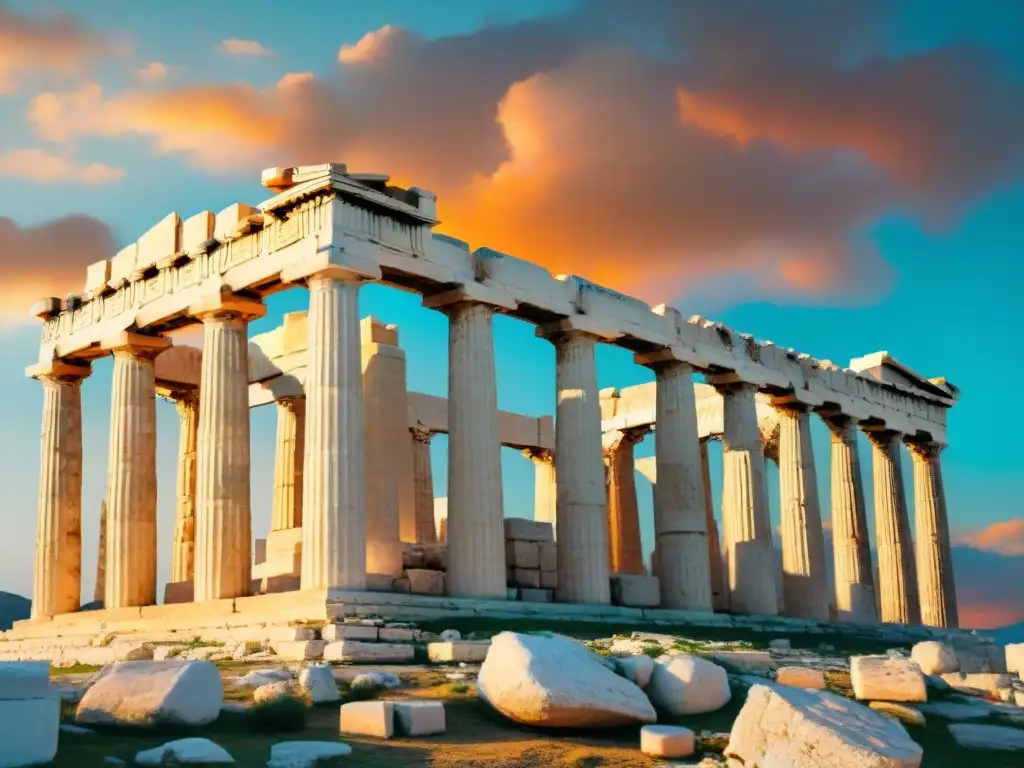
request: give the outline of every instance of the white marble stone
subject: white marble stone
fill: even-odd
[[[920,668],[925,675],[937,675],[959,671],[959,662],[953,649],[940,641],[922,641],[912,647],[911,658]]]
[[[390,739],[394,734],[394,703],[389,701],[362,701],[343,704],[340,709],[339,731],[344,734],[371,736],[384,739]]]
[[[913,662],[908,659],[888,656],[853,656],[850,660],[851,680],[855,697],[859,700],[880,700],[904,702],[919,702],[928,701],[925,680],[920,668]]]
[[[656,659],[654,669],[649,683],[645,690],[652,703],[660,708],[679,716],[698,714],[715,711],[725,706],[732,699],[726,670],[708,660],[688,654],[674,653]]]
[[[941,445],[924,443],[910,444],[914,478],[915,528],[916,545],[915,549],[921,622],[929,626],[958,628],[959,623],[949,527],[940,460]]]
[[[213,764],[231,764],[235,762],[234,758],[223,748],[206,738],[192,737],[168,742],[158,747],[138,752],[135,757],[134,762],[138,765],[150,765],[159,766],[167,763],[208,765]]]
[[[340,742],[314,741],[289,741],[271,745],[270,760],[267,764],[267,768],[314,768],[317,762],[338,757],[344,757],[350,755],[352,751],[351,747]]]
[[[693,754],[695,750],[696,734],[686,727],[667,725],[646,725],[640,729],[640,749],[644,754],[656,757],[671,758],[686,757]]]

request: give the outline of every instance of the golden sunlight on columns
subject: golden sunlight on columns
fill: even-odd
[[[708,535],[708,540],[707,544],[710,567],[712,599],[713,611],[718,612],[726,612],[729,608],[729,594],[722,553],[718,526],[714,513],[714,508],[708,451],[708,439],[704,438],[700,440],[700,448],[704,495],[705,518]]]
[[[102,604],[105,598],[105,590],[106,550],[106,527],[107,523],[106,504],[104,499],[100,504],[99,529],[96,572],[93,596],[93,601]]]
[[[635,445],[641,441],[649,430],[643,429],[615,430],[603,436],[604,456],[607,468],[609,561],[612,574],[645,575],[640,537],[640,528],[635,479]]]
[[[914,477],[916,562],[922,623],[929,626],[955,628],[959,626],[957,602],[946,505],[940,462],[940,454],[944,446],[934,443],[917,442],[908,444],[913,462]]]
[[[27,369],[26,373],[40,382],[43,388],[42,432],[34,579],[31,618],[37,618],[76,611],[81,606],[81,510],[82,464],[81,383],[91,372],[89,365],[55,361]]]
[[[871,430],[866,433],[873,447],[875,526],[878,557],[878,588],[880,599],[880,618],[882,622],[914,625],[921,623],[914,556],[901,463],[900,448],[901,434],[890,430]]]
[[[157,600],[157,535],[156,416],[155,357],[171,345],[168,339],[123,331],[114,338],[103,342],[103,348],[114,352],[107,490],[107,561],[104,605],[106,609],[153,605]]]
[[[202,399],[199,416],[196,489],[197,496],[194,579],[194,598],[196,602],[217,599],[248,596],[250,588],[251,563],[250,470],[250,437],[248,381],[248,322],[265,315],[265,307],[257,300],[240,296],[216,295],[190,308],[190,313],[204,321],[204,337],[200,390]]]
[[[779,604],[776,585],[776,558],[772,547],[767,489],[766,467],[755,405],[756,386],[745,382],[716,383],[711,381],[723,397],[723,478],[722,511],[725,545],[727,556],[731,612],[741,614],[777,615]]]
[[[807,407],[794,402],[776,403],[775,407],[780,423],[779,454],[779,479],[781,506],[781,525],[784,603],[787,616],[824,621],[829,621],[829,601],[823,537],[816,473],[811,439],[810,416]]]
[[[275,444],[274,489],[271,523],[271,532],[302,527],[302,482],[305,445],[305,397],[291,397],[276,401],[277,421]]]
[[[424,429],[412,428],[410,432],[412,446],[413,474],[415,493],[415,510],[416,526],[415,543],[427,544],[437,542],[437,533],[434,516],[434,493],[430,449],[430,445],[433,433]]]
[[[179,415],[179,438],[177,480],[177,503],[172,554],[171,583],[192,581],[194,577],[195,522],[196,510],[196,471],[199,413],[199,397],[197,391],[187,391],[175,394],[173,398]]]
[[[854,419],[840,414],[824,418],[831,432],[831,513],[834,560],[835,601],[838,620],[863,623],[878,622],[878,614],[863,485],[857,438],[858,431]]]
[[[555,471],[555,462],[553,452],[542,449],[525,449],[522,454],[533,463],[535,472],[534,487],[534,520],[541,522],[549,522],[556,528],[557,481]]]

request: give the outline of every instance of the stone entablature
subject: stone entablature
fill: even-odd
[[[441,235],[433,236],[435,198],[428,191],[388,187],[380,176],[346,175],[344,165],[274,170],[282,188],[286,177],[294,184],[255,209],[237,203],[215,216],[206,211],[181,223],[173,214],[140,239],[132,256],[124,251],[110,262],[111,279],[80,296],[40,301],[32,310],[45,320],[40,360],[70,357],[85,359],[105,355],[100,342],[114,333],[136,327],[162,333],[194,322],[187,309],[205,296],[225,291],[263,295],[287,287],[288,266],[317,258],[344,271],[422,293],[435,305],[439,299],[476,301],[542,326],[537,333],[577,330],[636,351],[640,362],[651,359],[677,359],[720,377],[734,377],[813,407],[828,407],[862,421],[876,421],[894,431],[944,444],[946,440],[946,410],[956,402],[958,390],[943,380],[925,380],[883,354],[859,359],[848,369],[763,342],[697,316],[685,322],[678,311],[665,305],[653,306],[574,276],[554,276],[538,265],[482,247],[471,253],[466,243]],[[134,258],[132,271],[118,262]]]

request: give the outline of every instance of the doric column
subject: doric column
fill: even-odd
[[[157,604],[157,537],[156,418],[155,357],[171,345],[168,339],[123,331],[115,338],[104,342],[103,347],[114,352],[107,491],[107,546],[106,585],[104,605],[106,609]]]
[[[79,610],[81,595],[81,508],[82,462],[81,383],[91,370],[88,365],[54,361],[29,368],[26,373],[40,381],[43,387],[43,405],[41,439],[40,476],[33,593],[31,611],[32,619]]]
[[[190,313],[204,321],[204,336],[200,388],[202,401],[199,416],[196,483],[197,498],[194,579],[194,598],[196,602],[249,595],[251,570],[250,449],[247,322],[263,316],[265,308],[258,300],[225,294],[212,297],[190,308]]]
[[[534,488],[534,519],[539,522],[548,522],[555,526],[556,522],[557,487],[554,456],[551,451],[540,449],[525,449],[522,454],[533,463],[535,471]]]
[[[654,522],[662,607],[709,612],[713,610],[705,491],[691,366],[678,360],[649,363],[656,373],[656,460],[657,482],[654,487]]]
[[[433,433],[425,429],[411,428],[410,433],[412,445],[413,473],[415,492],[416,524],[416,543],[436,543],[437,537],[434,514],[434,493],[430,449],[430,445]]]
[[[175,394],[174,399],[179,418],[179,437],[177,479],[177,501],[170,582],[174,583],[192,581],[194,576],[196,512],[196,482],[199,417],[199,391],[191,390]]]
[[[612,574],[632,574],[641,575],[645,573],[640,538],[640,529],[635,480],[635,445],[643,439],[648,429],[613,430],[603,436],[604,456],[607,470],[609,563]]]
[[[731,382],[715,386],[723,396],[723,477],[722,512],[730,594],[730,608],[733,613],[775,615],[779,612],[775,575],[778,568],[771,540],[765,461],[755,406],[756,386],[748,383]]]
[[[807,408],[797,403],[776,404],[780,423],[779,456],[784,604],[787,616],[825,621],[829,620],[829,602],[820,507],[810,429],[810,416]]]
[[[955,629],[959,626],[958,613],[946,504],[940,462],[941,444],[916,442],[909,445],[913,462],[914,480],[916,547],[916,562],[922,624]]]
[[[900,454],[901,434],[888,430],[876,430],[866,432],[873,447],[874,493],[876,544],[879,562],[878,587],[880,598],[880,617],[882,622],[904,624],[920,624],[920,617],[916,573]]]
[[[464,300],[442,305],[426,300],[426,304],[443,308],[449,318],[449,426],[447,552],[447,593],[452,596],[503,599],[507,597],[505,564],[501,457],[492,324],[493,306]]]
[[[834,560],[835,599],[838,618],[842,621],[869,623],[877,622],[878,615],[861,469],[857,440],[858,432],[854,420],[841,414],[824,419],[831,432],[831,513]]]
[[[277,415],[277,425],[275,445],[274,489],[271,526],[272,532],[302,527],[302,483],[305,442],[305,398],[295,397],[276,401]]]
[[[602,604],[610,604],[610,590],[608,557],[607,502],[602,451],[601,418],[595,357],[596,337],[582,331],[572,330],[550,335],[556,351],[556,432],[555,462],[557,481],[557,512],[558,582],[557,595],[559,602]]]
[[[707,544],[710,569],[712,599],[713,611],[718,612],[724,612],[729,610],[729,593],[722,555],[721,544],[717,522],[715,518],[708,452],[708,438],[700,439],[700,451],[704,494],[705,518],[708,535]]]
[[[104,499],[100,504],[99,529],[97,556],[96,573],[93,596],[93,601],[102,604],[105,599],[105,585],[106,581],[105,577],[106,565],[106,523],[107,519],[106,508],[106,503]]]

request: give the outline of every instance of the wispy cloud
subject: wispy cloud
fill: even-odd
[[[995,522],[984,528],[957,532],[954,537],[957,542],[969,546],[1009,556],[1024,556],[1024,517],[1015,517],[1007,520]]]
[[[50,183],[65,182],[89,186],[94,186],[120,182],[124,177],[124,170],[101,163],[78,164],[68,157],[51,153],[41,149],[22,149],[0,155],[0,176],[11,176],[38,183]]]
[[[150,82],[159,82],[166,78],[170,68],[165,64],[159,61],[153,61],[138,70],[137,74],[143,81]]]
[[[230,38],[222,41],[216,48],[221,52],[229,55],[240,56],[267,57],[273,55],[273,51],[266,47],[258,41],[254,40],[234,38]]]

